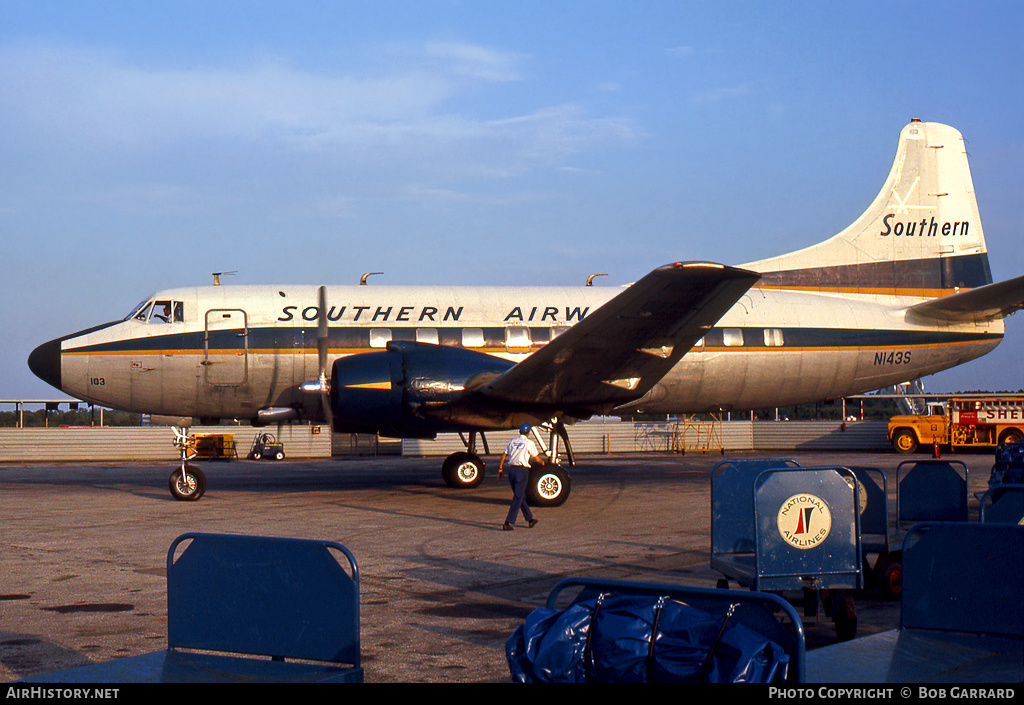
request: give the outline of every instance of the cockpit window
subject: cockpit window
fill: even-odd
[[[155,323],[172,323],[184,321],[184,302],[169,300],[156,300],[144,302],[138,305],[124,320],[132,319],[144,322]]]
[[[154,301],[150,322],[158,322],[171,323],[183,321],[183,303],[178,301],[164,300]]]
[[[132,310],[123,320],[127,321],[133,319],[145,320],[148,315],[148,308],[151,302],[147,301],[143,301],[136,306]]]

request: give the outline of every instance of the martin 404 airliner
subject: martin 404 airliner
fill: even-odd
[[[591,416],[628,411],[682,413],[769,408],[832,399],[878,389],[955,366],[991,351],[1003,337],[1003,317],[1024,306],[1024,277],[993,284],[963,137],[952,127],[915,120],[902,129],[892,170],[874,202],[850,227],[815,246],[738,267],[685,261],[657,268],[627,288],[567,287],[215,286],[164,290],[147,299],[123,319],[50,341],[33,350],[28,363],[37,376],[73,397],[110,408],[177,417],[248,419],[258,425],[299,420],[330,423],[335,431],[429,438],[444,433],[462,433],[468,449],[444,460],[443,477],[453,487],[474,487],[483,479],[485,465],[476,451],[476,435],[532,423],[550,431],[552,446],[567,440],[565,425]],[[559,505],[569,494],[570,474],[555,461],[533,471],[530,498],[535,505]],[[171,477],[172,492],[181,499],[198,499],[206,485],[199,470],[185,463]]]

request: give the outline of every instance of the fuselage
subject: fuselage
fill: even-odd
[[[315,286],[217,286],[166,290],[155,295],[121,321],[47,343],[35,351],[30,362],[36,374],[73,397],[111,408],[170,416],[252,419],[260,409],[293,408],[300,418],[317,419],[317,405],[300,386],[318,379],[318,294]],[[650,392],[627,409],[658,413],[696,413],[708,411],[760,409],[819,401],[869,391],[943,370],[987,353],[1002,339],[1002,321],[928,327],[907,321],[904,308],[922,299],[874,295],[843,295],[755,288],[750,290]],[[613,297],[620,289],[604,287],[414,287],[340,286],[327,288],[328,360],[384,348],[388,341],[415,341],[466,348],[518,362]]]

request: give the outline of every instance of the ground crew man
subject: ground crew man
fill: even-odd
[[[526,491],[529,480],[530,467],[533,461],[543,462],[535,445],[528,437],[531,427],[525,423],[520,426],[520,435],[512,439],[508,444],[500,459],[498,471],[498,478],[502,476],[504,465],[507,459],[510,465],[509,480],[513,493],[513,497],[506,520],[502,528],[506,531],[512,531],[520,509],[529,528],[533,528],[538,520],[534,518],[526,499]]]

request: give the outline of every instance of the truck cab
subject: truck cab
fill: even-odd
[[[915,453],[920,445],[944,444],[948,442],[948,414],[946,402],[926,402],[926,413],[921,415],[898,415],[890,418],[888,429],[888,439],[896,451],[903,454]]]

